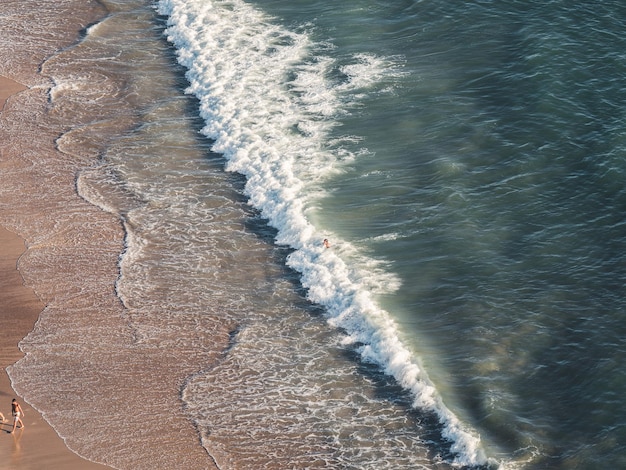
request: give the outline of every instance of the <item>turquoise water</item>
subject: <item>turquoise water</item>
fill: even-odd
[[[83,132],[66,133],[59,148],[73,155],[98,144],[98,159],[78,172],[77,189],[83,198],[112,214],[126,233],[116,290],[134,337],[114,358],[92,359],[91,343],[75,347],[71,355],[90,358],[96,374],[160,349],[185,365],[176,392],[156,390],[150,400],[181,399],[207,453],[221,468],[456,468],[583,469],[624,467],[624,344],[623,307],[626,174],[623,105],[626,74],[622,28],[626,10],[620,2],[428,2],[162,0],[158,2],[104,2],[110,16],[86,29],[76,48],[61,52],[43,68],[55,82],[51,102],[56,112]],[[45,324],[28,343],[34,361],[48,364]],[[150,439],[131,447],[133,468],[152,468]],[[25,390],[50,387],[44,376],[35,384],[26,363],[11,372]],[[159,380],[159,367],[130,376],[126,394],[151,382]],[[131,462],[122,455],[91,457],[123,468]],[[106,409],[111,399],[102,393],[90,395],[95,410]],[[82,78],[96,72],[105,94]],[[44,407],[47,397],[32,390],[32,400]],[[59,421],[62,436],[75,432]],[[114,432],[98,439],[119,439]]]

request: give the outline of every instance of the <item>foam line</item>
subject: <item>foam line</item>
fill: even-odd
[[[242,173],[247,179],[245,190],[249,200],[278,231],[276,242],[295,248],[287,263],[299,272],[310,299],[326,308],[329,323],[347,332],[346,342],[363,345],[359,349],[364,360],[374,362],[412,393],[416,407],[436,413],[442,425],[444,436],[451,442],[456,465],[476,465],[487,462],[478,437],[448,409],[425,372],[399,338],[397,324],[372,299],[373,293],[396,288],[399,282],[380,266],[360,254],[347,243],[341,243],[341,249],[325,249],[320,242],[326,237],[306,218],[306,208],[318,196],[325,178],[337,170],[337,160],[355,157],[335,150],[329,142],[329,132],[338,125],[338,116],[345,112],[345,106],[385,73],[385,60],[372,56],[354,56],[354,65],[342,68],[305,34],[287,30],[273,23],[271,19],[242,1],[180,0],[160,0],[157,11],[169,18],[166,35],[177,50],[179,62],[187,68],[188,92],[199,98],[201,115],[206,124],[202,132],[214,141],[213,150],[225,154],[228,170]],[[342,70],[343,81],[330,78],[335,70]]]

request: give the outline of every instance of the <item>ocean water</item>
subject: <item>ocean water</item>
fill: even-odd
[[[25,236],[30,249],[19,263],[23,276],[48,305],[35,329],[20,345],[27,357],[8,370],[16,390],[43,413],[75,453],[115,468],[334,468],[375,469],[420,468],[585,469],[626,467],[623,289],[626,273],[626,223],[624,103],[626,72],[622,29],[626,8],[621,2],[505,1],[433,2],[144,0],[29,2],[0,5],[6,45],[1,73],[31,87],[10,101],[1,118],[4,143],[0,199],[0,223]]]

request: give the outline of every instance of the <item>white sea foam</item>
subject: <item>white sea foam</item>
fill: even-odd
[[[246,192],[250,201],[278,231],[276,241],[295,249],[287,263],[301,273],[301,280],[311,300],[326,307],[330,324],[347,331],[346,342],[359,345],[363,359],[377,364],[413,394],[415,407],[434,412],[442,423],[444,436],[452,442],[452,450],[456,455],[455,464],[472,465],[484,463],[486,459],[478,437],[447,408],[418,361],[400,341],[396,323],[373,300],[374,293],[394,291],[399,282],[377,262],[367,259],[348,244],[317,229],[306,217],[307,208],[313,206],[320,190],[318,184],[336,170],[339,161],[356,157],[330,141],[329,133],[338,125],[338,118],[368,86],[384,77],[390,63],[373,55],[355,56],[352,65],[339,66],[333,59],[323,56],[323,47],[312,42],[307,35],[286,30],[273,23],[271,19],[240,0],[221,1],[201,0],[160,0],[158,12],[169,17],[168,38],[177,48],[180,63],[188,69],[189,89],[200,100],[200,112],[206,124],[202,132],[214,141],[213,150],[224,154],[228,162],[227,169],[241,173],[247,177]],[[321,239],[332,238],[332,249],[322,248]],[[338,71],[346,78],[341,82],[331,73]]]

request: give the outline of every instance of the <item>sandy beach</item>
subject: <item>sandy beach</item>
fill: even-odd
[[[0,410],[7,420],[1,425],[0,440],[0,469],[24,470],[47,469],[79,470],[104,469],[110,467],[93,463],[78,456],[68,449],[64,442],[40,414],[21,399],[13,390],[6,371],[7,367],[21,358],[22,354],[18,347],[19,341],[31,331],[44,306],[32,291],[24,286],[22,278],[17,268],[18,259],[26,248],[24,240],[0,226],[0,329],[3,333],[3,341],[0,347]],[[3,109],[7,98],[26,87],[14,81],[0,76],[0,109]],[[12,426],[11,403],[12,398],[17,398],[24,410],[24,428],[10,434]]]
[[[26,88],[21,84],[13,80],[0,76],[0,112],[4,109],[5,102],[10,96]]]

